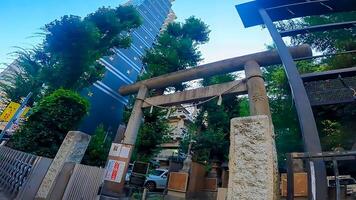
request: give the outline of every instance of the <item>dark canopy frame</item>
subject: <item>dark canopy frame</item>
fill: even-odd
[[[250,27],[264,24],[270,33],[272,38],[275,43],[283,64],[290,85],[298,115],[301,131],[303,136],[304,148],[306,152],[315,153],[321,153],[322,151],[317,128],[311,106],[301,77],[291,56],[288,51],[281,34],[272,22],[302,17],[317,15],[326,15],[341,12],[345,12],[356,11],[356,4],[355,0],[257,0],[237,5],[236,8],[240,16],[245,27]],[[321,159],[314,159],[308,163],[309,187],[309,199],[323,200],[327,198],[327,188],[325,164]],[[317,27],[311,27],[303,29],[284,31],[283,36],[307,33],[309,31],[324,31],[336,28],[349,28],[354,26],[355,22],[348,22],[350,23],[325,25]],[[287,199],[293,199],[293,194],[289,194]]]

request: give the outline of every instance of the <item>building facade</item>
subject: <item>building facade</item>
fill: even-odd
[[[14,61],[14,62],[8,65],[4,70],[0,72],[0,83],[3,84],[9,84],[10,86],[11,82],[7,79],[12,76],[16,73],[18,73],[20,72],[18,67],[16,65],[16,61]],[[6,97],[6,96],[4,92],[0,90],[0,115],[2,111],[3,111],[10,101]]]
[[[82,95],[88,98],[91,106],[89,115],[83,122],[80,127],[80,130],[89,134],[92,134],[99,125],[103,124],[109,132],[115,133],[119,125],[122,121],[124,108],[128,103],[128,97],[124,97],[119,94],[118,90],[121,86],[134,83],[139,75],[145,71],[140,58],[144,55],[146,49],[150,48],[153,44],[157,36],[165,25],[170,21],[174,19],[174,14],[171,10],[171,0],[132,0],[127,3],[135,6],[142,18],[143,24],[131,33],[132,39],[131,47],[124,49],[113,48],[114,55],[100,59],[99,62],[107,69],[103,80],[97,82],[92,86],[82,91]]]
[[[152,159],[158,163],[159,163],[160,167],[164,168],[169,166],[169,159],[172,157],[176,157],[181,156],[183,155],[179,155],[179,150],[180,142],[187,136],[188,130],[189,125],[193,123],[193,117],[191,113],[186,109],[182,107],[178,107],[169,117],[168,119],[168,123],[171,130],[171,131],[168,136],[169,136],[169,141],[160,145],[162,149],[159,154]]]

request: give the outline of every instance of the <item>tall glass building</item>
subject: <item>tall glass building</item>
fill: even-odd
[[[114,48],[114,55],[100,59],[99,62],[107,69],[104,78],[100,81],[98,81],[88,88],[82,91],[82,94],[88,98],[91,106],[89,115],[83,122],[80,127],[80,130],[91,135],[99,125],[103,124],[108,131],[115,133],[119,125],[122,121],[124,107],[128,102],[128,98],[121,96],[118,92],[120,86],[134,83],[137,79],[138,75],[145,70],[141,62],[141,57],[143,56],[146,49],[151,47],[164,24],[172,18],[171,9],[171,0],[133,0],[128,2],[128,4],[134,5],[142,17],[143,23],[142,25],[131,33],[132,37],[132,43],[130,48],[122,49]]]

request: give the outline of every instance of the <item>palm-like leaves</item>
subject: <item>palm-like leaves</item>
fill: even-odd
[[[34,93],[33,94],[33,100],[38,99],[41,95],[43,82],[41,79],[41,70],[45,67],[46,63],[40,57],[41,52],[39,48],[35,48],[32,50],[28,50],[19,48],[14,54],[18,58],[13,63],[9,65],[7,69],[9,71],[3,75],[2,80],[0,84],[0,88],[5,94],[7,99],[18,102],[30,92]]]

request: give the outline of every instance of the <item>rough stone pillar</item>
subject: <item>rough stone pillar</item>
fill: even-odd
[[[230,148],[229,161],[229,179],[227,200],[272,200],[275,198],[274,193],[274,167],[275,163],[274,156],[274,146],[269,119],[266,115],[260,115],[258,116],[254,116],[242,118],[233,118],[231,121]]]
[[[56,178],[62,169],[65,163],[68,162],[80,163],[83,157],[90,140],[90,136],[82,132],[78,131],[69,131],[62,143],[45,176],[36,195],[36,199],[48,199],[52,191],[55,184]]]

